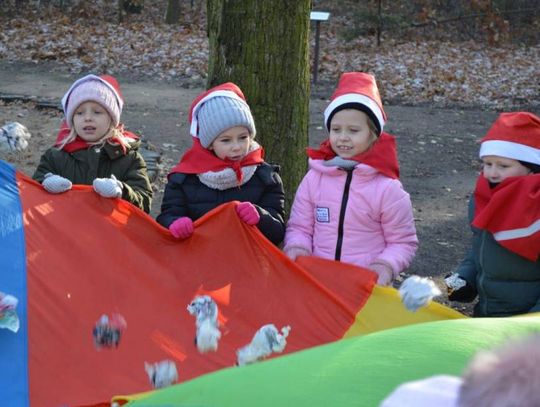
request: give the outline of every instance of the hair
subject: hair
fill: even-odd
[[[93,142],[87,143],[91,145],[103,146],[110,139],[114,138],[124,147],[126,147],[130,144],[119,127],[111,127],[106,134],[100,140]],[[60,150],[64,148],[68,144],[75,140],[77,134],[74,127],[72,127],[68,136],[62,140],[62,142],[56,147]]]
[[[520,164],[524,166],[530,170],[531,172],[535,174],[540,173],[540,165],[524,161],[518,160]]]
[[[331,123],[335,114],[340,111],[349,109],[358,110],[366,114],[368,126],[370,134],[369,145],[368,149],[365,151],[368,151],[374,143],[379,137],[380,129],[377,127],[373,112],[363,105],[359,103],[346,103],[336,108],[330,115],[328,121],[328,132],[331,128]]]
[[[521,339],[511,341],[490,351],[481,351],[473,358],[463,375],[463,382],[458,401],[458,407],[533,407],[540,406],[540,334],[536,333]]]

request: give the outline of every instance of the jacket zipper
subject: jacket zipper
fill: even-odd
[[[335,253],[335,260],[340,261],[343,241],[344,219],[348,201],[350,186],[352,179],[353,173],[353,169],[349,169],[351,170],[347,170],[347,176],[346,180],[341,204],[339,220],[338,227],[338,235]]]

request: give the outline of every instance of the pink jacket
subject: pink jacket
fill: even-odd
[[[418,245],[411,202],[408,193],[404,191],[400,181],[384,176],[368,165],[359,164],[353,169],[347,197],[346,190],[348,172],[333,166],[325,166],[322,160],[309,159],[310,169],[302,181],[297,191],[286,230],[284,250],[295,247],[306,249],[315,256],[330,259],[336,259],[336,249],[341,246],[341,261],[365,267],[377,260],[391,265],[395,277],[411,263]],[[342,234],[339,225],[343,209],[344,213]]]

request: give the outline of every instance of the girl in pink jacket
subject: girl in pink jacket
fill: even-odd
[[[382,131],[386,120],[375,78],[367,73],[343,73],[331,102],[324,113],[329,138],[322,142],[318,150],[308,148],[309,164],[310,168],[297,190],[286,231],[284,251],[293,260],[300,256],[314,256],[346,262],[371,269],[378,274],[378,284],[389,285],[397,275],[409,265],[416,251],[418,243],[410,198],[399,180],[399,169],[394,137]]]

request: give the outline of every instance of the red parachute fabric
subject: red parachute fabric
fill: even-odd
[[[108,402],[113,395],[135,393],[152,390],[143,363],[172,359],[177,365],[181,382],[215,370],[236,365],[236,349],[249,343],[257,329],[270,322],[279,327],[292,326],[285,354],[341,339],[354,322],[358,312],[369,296],[375,282],[375,273],[339,263],[310,259],[304,263],[316,270],[313,275],[288,259],[255,228],[241,223],[234,209],[235,203],[226,204],[196,222],[194,236],[184,241],[178,241],[146,214],[124,201],[102,198],[87,186],[74,186],[73,190],[59,195],[47,194],[41,186],[23,175],[17,173],[17,182],[22,206],[27,263],[29,399],[32,406],[91,405]],[[194,344],[195,328],[194,319],[185,308],[197,294],[210,294],[219,306],[222,336],[216,353],[199,354]],[[127,320],[127,327],[117,349],[95,349],[91,330],[101,314],[119,313]]]

